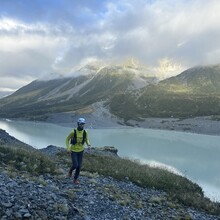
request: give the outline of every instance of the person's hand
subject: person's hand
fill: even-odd
[[[70,154],[71,154],[71,150],[67,150],[67,153]]]

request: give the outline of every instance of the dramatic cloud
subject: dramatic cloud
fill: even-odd
[[[216,0],[182,0],[178,1],[172,0],[135,0],[124,0],[120,1],[112,0],[95,1],[57,0],[32,1],[26,0],[1,0],[0,6],[0,90],[17,89],[34,79],[46,77],[52,74],[69,74],[89,61],[102,60],[120,62],[130,57],[136,58],[143,64],[157,68],[161,60],[171,60],[184,68],[200,65],[212,64],[220,62],[220,16],[220,1]]]

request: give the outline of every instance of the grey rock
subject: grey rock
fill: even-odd
[[[67,150],[64,148],[59,147],[52,145],[50,145],[45,148],[40,149],[40,151],[44,153],[45,154],[50,155],[48,156],[53,156],[61,152],[65,152]]]
[[[13,204],[9,202],[5,203],[4,202],[0,204],[3,204],[1,205],[7,208],[11,208],[13,205]]]
[[[26,213],[22,216],[25,218],[30,218],[31,216],[31,214],[30,213]]]

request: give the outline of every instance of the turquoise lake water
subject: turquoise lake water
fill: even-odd
[[[131,159],[137,159],[142,163],[146,163],[152,166],[159,166],[184,176],[197,183],[203,188],[205,195],[215,201],[220,201],[220,145],[220,136],[203,135],[181,132],[158,130],[135,128],[129,128],[125,129],[88,129],[90,140],[93,147],[110,146],[115,146],[118,150],[118,155],[122,157],[127,157]],[[6,130],[9,134],[22,141],[36,148],[40,149],[52,144],[61,147],[65,147],[65,139],[71,130],[73,128],[64,127],[47,123],[0,120],[0,128]]]

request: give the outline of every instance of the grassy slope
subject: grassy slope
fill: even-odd
[[[220,204],[212,202],[208,199],[204,197],[202,190],[198,185],[185,178],[158,168],[152,168],[147,165],[142,165],[137,162],[126,159],[116,158],[118,157],[85,154],[83,168],[81,170],[93,173],[97,173],[104,176],[111,176],[116,179],[123,180],[128,179],[132,182],[140,186],[162,190],[168,193],[165,200],[176,205],[178,204],[182,204],[199,209],[211,214],[220,214]],[[63,162],[66,166],[71,164],[70,159],[65,152],[63,153],[59,153],[56,160],[50,158],[40,152],[21,148],[13,148],[10,146],[0,144],[0,170],[3,169],[12,177],[18,175],[19,172],[25,173],[28,178],[45,173],[49,173],[53,175],[59,174],[59,167]]]
[[[111,99],[110,104],[111,112],[125,119],[125,120],[149,117],[189,117],[213,115],[220,115],[220,70],[219,66],[213,66],[211,67],[207,67],[195,68],[188,70],[177,76],[160,82],[158,85],[151,85],[144,88],[140,91],[140,95],[132,95],[128,93],[118,94]]]

